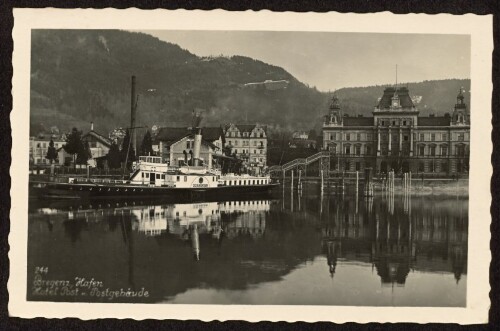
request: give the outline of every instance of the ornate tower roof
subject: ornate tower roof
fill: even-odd
[[[383,95],[378,104],[376,108],[380,110],[389,110],[392,108],[414,109],[415,107],[412,100],[407,87],[389,87],[384,90]],[[396,105],[393,103],[395,102],[399,103]]]
[[[331,100],[329,108],[331,110],[340,110],[340,102],[338,98],[335,94],[333,94]]]

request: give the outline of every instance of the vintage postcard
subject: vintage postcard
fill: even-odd
[[[492,16],[467,15],[295,13],[164,10],[15,9],[13,68],[12,155],[12,199],[10,245],[9,313],[21,317],[131,318],[270,321],[439,322],[486,323],[489,306],[490,218],[492,55]]]

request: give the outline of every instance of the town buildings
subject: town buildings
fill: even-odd
[[[154,139],[153,145],[153,149],[158,155],[162,157],[162,161],[170,165],[175,166],[192,165],[194,142],[194,133],[192,129],[184,127],[180,128],[165,127],[159,129]],[[222,154],[222,148],[224,147],[225,139],[223,129],[217,127],[213,128],[202,128],[202,140],[200,154],[200,158],[203,164],[211,168],[213,164],[214,156]]]
[[[97,159],[103,157],[105,157],[108,153],[112,143],[112,141],[104,136],[95,131],[94,132],[93,123],[91,123],[91,130],[87,133],[82,136],[83,141],[89,144],[91,155],[91,159]]]
[[[230,124],[226,127],[225,136],[227,147],[231,149],[231,154],[233,154],[244,161],[244,165],[247,169],[256,174],[261,174],[266,166],[267,164],[267,127],[259,124]]]
[[[65,143],[66,138],[64,134],[46,133],[41,133],[36,136],[30,138],[30,146],[29,155],[30,165],[49,165],[50,161],[46,157],[50,142],[52,140],[58,156],[53,164],[58,165],[58,166],[63,165],[66,161],[67,154],[62,147]]]
[[[452,113],[447,113],[443,116],[420,116],[419,111],[411,99],[408,88],[404,87],[387,87],[383,94],[371,117],[351,117],[343,113],[339,99],[334,96],[330,106],[329,114],[325,116],[323,127],[323,148],[330,151],[332,155],[330,166],[330,170],[347,171],[361,171],[366,168],[372,168],[377,173],[384,173],[388,171],[434,174],[438,176],[451,176],[468,173],[469,165],[470,115],[465,102],[463,91],[459,91]]]

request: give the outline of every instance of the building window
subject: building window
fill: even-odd
[[[348,133],[346,133],[346,140],[349,141],[350,141],[350,134]]]
[[[435,133],[432,133],[431,136],[431,141],[435,141]]]
[[[345,146],[345,154],[350,154],[350,146]]]
[[[392,123],[393,127],[394,126],[396,125],[396,121],[393,120]]]
[[[374,138],[372,138],[372,135],[373,134],[369,133],[366,135],[366,139],[369,141],[370,141]]]
[[[464,141],[464,134],[463,133],[459,133],[458,136],[458,141]]]
[[[361,166],[360,168],[360,162],[356,162],[355,167],[356,171],[360,171]]]
[[[435,156],[436,155],[435,151],[436,153],[436,147],[435,145],[431,145],[430,148],[430,154],[431,156]]]
[[[445,133],[442,134],[442,139],[443,141],[447,141],[448,139],[448,135]]]
[[[418,167],[418,171],[420,172],[424,172],[425,168],[424,166],[424,162],[419,162]]]
[[[238,142],[237,139],[234,143],[234,146],[238,146]]]
[[[448,152],[448,147],[446,146],[441,146],[441,156],[447,156]]]
[[[420,141],[425,141],[425,139],[423,138],[425,138],[424,134],[420,134]]]
[[[361,134],[359,133],[357,133],[356,137],[357,141],[361,141]]]
[[[355,154],[359,156],[360,154],[361,156],[361,146],[357,145],[356,147],[355,145]]]
[[[366,147],[366,155],[371,155],[371,147],[372,146],[368,145]]]
[[[420,145],[418,150],[419,152],[419,156],[424,156],[425,151],[425,147],[424,145]]]
[[[408,135],[404,135],[403,138],[404,141],[408,141],[409,137]]]
[[[403,122],[403,126],[406,126],[407,125],[407,121],[405,119]]]
[[[435,172],[435,165],[434,161],[430,161],[432,162],[429,162],[429,172]]]

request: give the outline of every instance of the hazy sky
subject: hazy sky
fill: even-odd
[[[180,46],[199,56],[218,55],[241,55],[251,57],[267,63],[282,67],[301,81],[324,91],[348,87],[395,83],[395,66],[398,65],[398,82],[416,82],[426,80],[454,78],[470,78],[470,37],[463,35],[386,34],[317,32],[263,32],[229,31],[187,31],[149,30],[144,32]]]

